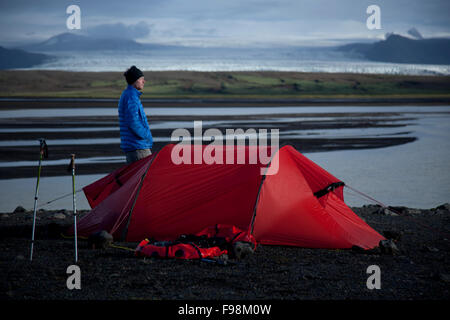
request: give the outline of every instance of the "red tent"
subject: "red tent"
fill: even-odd
[[[364,222],[343,202],[343,183],[290,146],[284,146],[273,154],[270,164],[253,163],[217,164],[193,164],[175,164],[171,157],[176,145],[168,144],[156,154],[120,168],[83,189],[93,210],[77,222],[78,235],[87,236],[94,232],[105,230],[112,234],[115,239],[137,242],[150,237],[160,240],[172,240],[183,234],[193,234],[205,228],[218,224],[233,225],[243,230],[249,230],[260,244],[287,245],[315,248],[349,248],[357,246],[367,249],[375,247],[384,238]],[[261,174],[265,172],[276,167],[276,174]],[[248,145],[245,149],[247,157],[252,150]],[[227,147],[223,147],[223,157],[225,157]],[[235,150],[234,155],[236,161],[238,155]],[[209,146],[202,146],[203,150]]]

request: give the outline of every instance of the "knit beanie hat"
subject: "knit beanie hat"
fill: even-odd
[[[136,80],[143,76],[143,75],[142,71],[135,66],[131,66],[124,74],[124,75],[128,84],[132,85]]]

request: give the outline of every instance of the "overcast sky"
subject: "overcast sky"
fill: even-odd
[[[450,0],[257,0],[136,0],[128,1],[92,0],[84,1],[68,0],[10,1],[0,0],[0,45],[11,46],[24,42],[45,40],[52,36],[65,32],[70,32],[100,36],[120,36],[142,42],[187,45],[212,46],[253,46],[290,45],[331,45],[343,41],[347,42],[355,40],[382,38],[385,33],[390,32],[404,34],[414,26],[425,37],[450,37],[450,31]],[[81,10],[81,30],[68,30],[66,26],[67,15],[66,8],[72,4],[78,5]],[[374,4],[381,8],[381,30],[370,30],[366,27],[367,7]]]

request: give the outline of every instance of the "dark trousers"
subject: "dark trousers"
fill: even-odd
[[[129,152],[127,152],[125,153],[126,157],[126,160],[128,164],[139,160],[149,156],[152,154],[151,149],[140,149]]]

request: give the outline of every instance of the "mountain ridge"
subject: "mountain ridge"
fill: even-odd
[[[399,63],[426,64],[450,64],[450,39],[442,38],[411,39],[397,34],[390,34],[386,39],[371,44],[363,43],[352,43],[337,47],[337,50],[346,52],[350,54],[358,55],[372,61]]]
[[[143,45],[133,40],[123,38],[105,37],[94,37],[66,32],[53,36],[46,40],[38,43],[21,46],[20,49],[31,51],[45,52],[58,51],[71,51],[94,50],[133,50],[142,49]]]
[[[0,69],[2,70],[20,68],[26,68],[41,64],[52,59],[52,56],[40,53],[27,52],[27,51],[19,49],[11,49],[5,48],[0,46]]]

